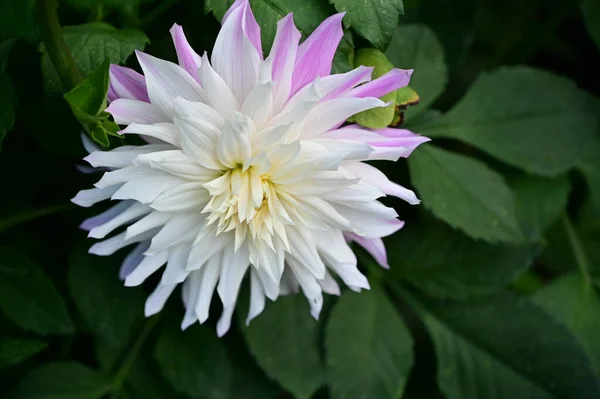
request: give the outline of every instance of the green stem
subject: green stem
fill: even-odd
[[[66,91],[70,91],[83,80],[80,72],[64,39],[62,29],[59,23],[57,11],[58,4],[56,0],[38,0],[38,17],[42,40],[50,59]]]
[[[43,217],[49,215],[61,212],[72,209],[76,209],[74,205],[69,203],[70,204],[62,204],[50,206],[43,208],[31,211],[22,212],[12,216],[0,221],[0,234],[9,229],[20,224]]]
[[[130,371],[144,343],[160,319],[160,315],[157,315],[146,320],[139,333],[135,341],[119,367],[117,371],[113,386],[114,393],[117,393],[121,390],[122,386]]]
[[[584,282],[585,287],[591,287],[592,285],[591,274],[590,276],[588,261],[583,247],[571,222],[566,214],[563,217],[563,223],[567,236],[575,257],[575,259]]]

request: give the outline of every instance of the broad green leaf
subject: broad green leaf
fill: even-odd
[[[94,122],[96,117],[106,106],[106,96],[109,84],[109,67],[110,63],[108,57],[103,63],[84,80],[80,84],[64,95],[71,108],[80,121],[87,123]]]
[[[73,326],[63,299],[51,281],[39,267],[23,255],[6,248],[0,248],[0,310],[10,319],[23,329],[43,335],[52,334],[67,334],[73,332]]]
[[[395,91],[382,96],[381,100],[387,103],[393,102],[386,107],[376,108],[358,113],[352,117],[354,121],[363,126],[370,128],[384,128],[391,124],[395,115]],[[359,50],[355,53],[354,62],[354,68],[361,65],[374,67],[372,79],[378,78],[384,75],[394,67],[389,61],[383,53],[378,50],[369,48]]]
[[[136,323],[143,319],[144,293],[138,288],[124,287],[118,276],[118,266],[122,262],[114,257],[102,257],[89,255],[84,247],[77,247],[69,257],[68,285],[75,304],[91,332],[120,348],[126,347],[131,341],[132,334],[136,331]]]
[[[65,40],[77,65],[85,77],[95,70],[108,58],[110,63],[123,64],[136,49],[141,50],[149,43],[149,39],[140,31],[133,29],[119,30],[107,24],[100,22],[71,26],[63,28]],[[63,92],[63,88],[45,50],[42,57],[42,68],[47,90]]]
[[[580,2],[580,6],[584,19],[588,32],[595,42],[600,51],[600,2],[593,0],[583,0]]]
[[[200,397],[210,399],[222,399],[229,398],[232,381],[232,367],[222,342],[218,339],[213,329],[196,324],[182,332],[173,322],[166,326],[158,337],[153,351],[160,370],[165,378],[175,390],[191,397]]]
[[[355,53],[354,52],[354,47],[353,36],[350,30],[346,30],[339,46],[334,56],[331,74],[345,73],[348,72],[353,69],[354,69],[353,65]]]
[[[296,26],[302,34],[302,41],[325,19],[330,16],[330,11],[327,2],[322,0],[250,0],[250,4],[254,15],[261,28],[261,34],[263,51],[266,52],[270,49],[274,40],[278,21],[288,14],[293,12],[294,21]],[[217,19],[220,21],[231,4],[233,4],[233,0],[205,0],[205,11],[212,11]]]
[[[13,37],[23,39],[33,43],[38,39],[36,19],[36,0],[2,0],[0,3],[0,38],[8,39]]]
[[[407,111],[409,117],[425,111],[444,90],[447,79],[447,70],[444,58],[443,48],[430,28],[423,25],[401,25],[396,31],[386,52],[386,56],[396,67],[404,69],[414,69],[410,85],[418,94],[420,99],[419,105]]]
[[[33,370],[19,381],[19,383],[13,395],[14,399],[100,399],[112,389],[112,379],[110,375],[94,371],[81,364],[73,362],[57,362],[44,365]]]
[[[589,194],[589,200],[591,208],[595,211],[600,211],[600,158],[598,155],[600,152],[600,140],[596,140],[590,151],[589,155],[580,161],[578,165],[578,169],[583,175],[587,183]]]
[[[469,90],[463,99],[439,120],[417,127],[420,133],[434,138],[439,137],[454,138],[472,145],[509,164],[530,173],[546,176],[555,176],[564,172],[576,165],[585,157],[599,127],[598,102],[569,80],[551,73],[524,67],[505,67],[480,77]]]
[[[479,161],[428,145],[414,152],[409,159],[409,164],[412,180],[425,206],[435,215],[452,226],[459,228],[474,238],[494,242],[522,242],[524,238],[518,224],[515,213],[513,193],[504,181],[501,176]]]
[[[600,301],[592,288],[584,286],[584,282],[579,274],[570,274],[559,278],[537,291],[533,299],[549,312],[567,325],[578,338],[592,360],[596,373],[600,373],[600,330]]]
[[[524,232],[533,239],[541,240],[544,232],[555,222],[566,209],[567,202],[570,189],[570,184],[567,176],[565,175],[552,179],[528,175],[524,175],[518,179],[513,185],[513,189],[515,193],[515,205],[518,219]]]
[[[521,275],[532,263],[539,250],[538,246],[493,245],[482,241],[475,240],[439,221],[426,220],[399,232],[386,240],[390,270],[393,275],[406,279],[430,296],[442,298],[464,299],[489,295],[502,289]]]
[[[332,399],[357,398],[401,398],[413,364],[413,341],[408,329],[381,287],[373,286],[372,290],[359,294],[345,293],[334,307],[326,328],[326,356],[328,385]]]
[[[587,355],[573,334],[561,323],[528,298],[505,293],[475,301],[465,302],[438,301],[421,298],[417,300],[414,296],[405,293],[405,297],[417,310],[432,338],[438,362],[437,371],[438,385],[448,399],[481,398],[570,398],[574,399],[600,397],[600,387]]]
[[[306,299],[301,295],[296,295],[278,298],[274,303],[269,303],[263,313],[251,322],[249,326],[242,326],[245,339],[252,354],[259,365],[267,375],[289,391],[298,399],[308,399],[324,383],[324,375],[320,359],[317,338],[318,323],[310,315]]]
[[[402,0],[330,0],[339,12],[346,12],[344,19],[346,26],[353,27],[360,35],[368,40],[378,49],[385,51],[399,22],[399,17],[404,13]]]
[[[0,368],[11,366],[20,362],[44,350],[48,345],[46,342],[36,339],[20,337],[0,337]]]

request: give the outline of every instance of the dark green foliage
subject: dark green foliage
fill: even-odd
[[[342,286],[341,298],[327,296],[319,320],[314,320],[302,292],[266,302],[264,311],[247,326],[248,290],[242,290],[230,332],[219,339],[214,328],[221,306],[216,293],[208,322],[181,331],[181,293],[178,287],[159,315],[144,317],[144,302],[160,278],[160,272],[141,287],[124,287],[118,272],[127,251],[103,258],[86,253],[92,243],[78,227],[82,220],[103,211],[103,204],[84,210],[67,203],[80,189],[88,188],[101,177],[77,172],[85,152],[79,139],[82,131],[103,148],[140,143],[122,135],[106,110],[110,62],[140,69],[133,53],[136,49],[173,62],[176,58],[168,31],[174,22],[182,25],[197,53],[211,52],[221,19],[234,0],[1,0],[0,5],[0,241],[0,399],[357,399],[600,398],[600,129],[600,2],[593,0],[548,5],[544,0],[249,0],[261,29],[265,58],[273,43],[277,21],[291,12],[304,41],[326,17],[344,11],[344,36],[333,61],[333,73],[344,73],[359,65],[375,65],[377,77],[393,68],[414,69],[409,88],[383,97],[391,106],[353,116],[351,121],[374,128],[395,124],[431,138],[404,161],[376,164],[391,179],[415,191],[423,204],[414,207],[383,197],[407,223],[403,230],[385,239],[390,270],[382,270],[359,246],[353,246],[372,290],[355,293]],[[70,54],[79,77],[70,83],[44,44],[45,11],[58,9],[57,33]]]

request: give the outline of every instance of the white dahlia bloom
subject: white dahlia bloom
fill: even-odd
[[[237,0],[225,16],[211,56],[200,56],[190,48],[181,27],[175,24],[171,31],[180,65],[137,52],[143,75],[125,67],[111,66],[108,110],[118,124],[126,126],[122,134],[136,134],[146,139],[147,145],[120,147],[110,151],[99,151],[88,141],[89,155],[84,160],[105,173],[92,189],[80,191],[72,201],[86,207],[107,199],[118,201],[112,208],[82,224],[92,238],[104,239],[116,229],[122,231],[90,247],[91,254],[110,255],[121,248],[136,244],[121,266],[121,274],[126,286],[137,286],[164,266],[161,282],[145,303],[146,316],[159,312],[178,284],[183,284],[182,293],[186,313],[181,328],[206,321],[215,287],[224,309],[216,329],[221,337],[228,329],[244,275],[249,275],[251,293],[248,322],[262,312],[266,300],[302,290],[309,301],[312,315],[318,318],[323,302],[322,293],[340,294],[336,276],[353,290],[369,289],[368,281],[357,268],[357,260],[347,243],[353,240],[370,252],[383,267],[387,263],[382,239],[403,227],[395,211],[376,200],[386,194],[399,197],[414,205],[419,202],[413,192],[388,180],[381,172],[363,161],[374,160],[397,160],[428,139],[400,129],[369,130],[355,125],[340,127],[348,117],[365,110],[386,105],[377,98],[408,84],[411,71],[395,70],[371,82],[372,68],[361,67],[344,74],[330,75],[333,57],[342,36],[341,13],[328,18],[302,44],[291,14],[280,20],[270,55],[264,60],[259,28],[247,0]]]

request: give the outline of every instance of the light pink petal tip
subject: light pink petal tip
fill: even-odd
[[[405,129],[391,128],[385,128],[381,129],[376,129],[372,131],[388,139],[391,139],[396,145],[401,146],[406,148],[406,151],[403,152],[401,156],[402,157],[406,158],[411,155],[414,150],[420,145],[431,140],[430,138],[414,133],[409,130]]]
[[[201,64],[201,58],[191,47],[187,40],[182,27],[178,24],[174,24],[170,31],[177,55],[179,64],[184,69],[197,81],[199,81],[198,74],[198,69]]]
[[[261,41],[260,28],[254,16],[248,0],[236,0],[232,6],[228,10],[221,21],[224,25],[226,21],[235,10],[241,7],[243,9],[242,28],[248,38],[259,54],[262,60],[262,45]]]
[[[109,71],[110,84],[109,89],[109,100],[113,101],[119,98],[149,102],[149,99],[146,84],[144,76],[140,74],[132,69],[113,64],[111,64]]]
[[[311,82],[318,76],[322,77],[327,76],[331,73],[333,58],[339,44],[343,36],[342,19],[345,13],[339,13],[331,16],[321,23],[317,28],[299,47],[294,69],[292,88],[292,95]]]
[[[385,95],[408,85],[412,74],[413,70],[392,69],[392,70],[377,79],[357,87],[348,93],[349,96],[356,97],[375,97],[379,98]]]
[[[384,268],[389,269],[386,249],[382,239],[380,238],[365,238],[353,233],[345,233],[346,239],[351,242],[355,242],[366,250],[377,262],[380,266]]]

